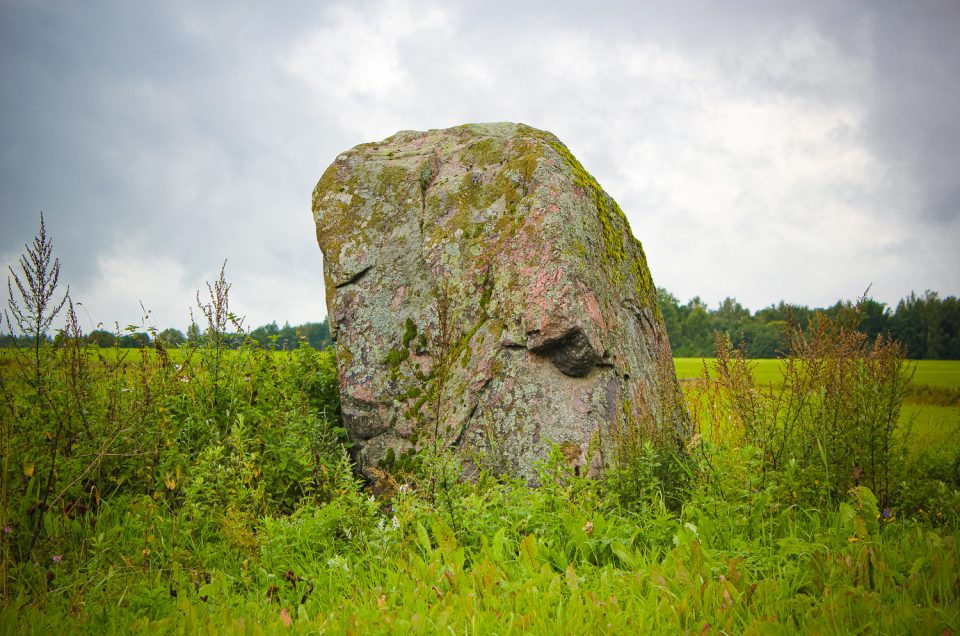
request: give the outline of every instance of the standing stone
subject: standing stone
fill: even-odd
[[[519,124],[497,122],[421,132],[403,131],[381,142],[360,145],[336,158],[314,189],[312,205],[324,264],[327,306],[337,354],[343,418],[361,469],[366,470],[429,446],[458,448],[467,468],[478,465],[532,479],[537,462],[557,443],[568,462],[595,475],[612,463],[627,440],[684,441],[690,425],[673,366],[670,347],[643,249],[632,235],[622,210],[554,135]]]

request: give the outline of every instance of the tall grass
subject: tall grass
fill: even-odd
[[[879,336],[874,342],[849,325],[858,323],[855,315],[842,322],[818,314],[808,334],[796,328],[788,330],[788,355],[781,360],[782,380],[779,386],[758,387],[743,349],[735,349],[727,336],[718,334],[716,343],[715,382],[707,385],[707,425],[715,436],[725,436],[759,448],[764,471],[783,471],[787,462],[798,473],[812,474],[824,495],[837,497],[856,485],[865,485],[878,495],[884,505],[890,502],[906,461],[908,427],[900,421],[900,410],[912,373],[897,342]]]

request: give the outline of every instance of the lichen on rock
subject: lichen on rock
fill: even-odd
[[[403,131],[379,143],[361,145],[336,157],[313,192],[313,210],[323,256],[328,312],[337,351],[343,417],[362,470],[430,444],[458,448],[467,463],[486,462],[492,469],[533,479],[536,461],[546,457],[552,445],[560,445],[568,462],[598,474],[614,460],[618,438],[638,432],[685,440],[690,425],[673,369],[670,348],[644,253],[620,208],[554,135],[520,124],[472,124],[427,132]]]

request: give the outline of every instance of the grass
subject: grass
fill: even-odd
[[[910,362],[915,366],[915,372],[913,378],[913,384],[940,388],[955,389],[960,388],[960,361],[919,360]],[[782,378],[780,361],[776,359],[756,359],[750,361],[754,365],[754,377],[757,382],[764,385],[772,383],[776,386],[780,384]],[[698,379],[702,377],[704,362],[710,367],[715,362],[715,358],[675,358],[674,362],[677,375],[681,380],[690,379]]]
[[[917,444],[926,447],[934,447],[940,445],[947,445],[957,448],[960,443],[960,408],[953,406],[944,406],[907,403],[902,407],[902,420],[913,423],[913,433],[916,437]]]
[[[352,488],[324,507],[307,506],[290,516],[261,519],[256,545],[240,552],[211,533],[188,534],[148,499],[122,500],[100,512],[101,533],[91,538],[87,551],[65,554],[59,563],[18,570],[24,588],[0,612],[0,628],[5,633],[39,633],[53,629],[82,633],[287,633],[571,633],[701,633],[715,629],[739,633],[825,632],[931,633],[956,626],[958,544],[954,534],[934,531],[912,521],[877,522],[869,498],[857,494],[833,513],[777,505],[743,487],[729,502],[704,491],[677,513],[656,505],[631,513],[608,505],[592,483],[569,476],[535,492],[522,484],[487,480],[461,487],[455,495],[458,529],[420,494],[395,497],[386,508]],[[43,585],[47,571],[64,584]]]
[[[941,361],[924,360],[916,362],[916,372],[913,379],[915,384],[944,388],[950,388],[955,389],[960,388],[960,361]]]
[[[170,434],[170,416],[176,415],[181,431],[161,453],[182,462],[143,462],[130,455],[103,475],[102,502],[77,516],[62,508],[48,512],[40,544],[22,558],[12,554],[29,519],[15,514],[31,502],[39,469],[26,478],[20,456],[4,455],[20,489],[11,504],[13,532],[3,538],[7,552],[6,591],[0,611],[0,633],[294,633],[702,633],[716,630],[731,633],[938,633],[960,627],[960,519],[949,487],[928,479],[911,489],[925,497],[882,512],[869,489],[857,488],[828,503],[806,498],[804,477],[760,472],[756,448],[702,444],[689,450],[681,499],[671,505],[652,468],[673,459],[652,449],[637,457],[638,471],[648,479],[633,492],[622,482],[595,481],[573,475],[558,452],[541,467],[541,489],[484,472],[476,482],[455,484],[437,500],[417,486],[417,473],[396,476],[412,485],[375,496],[327,446],[315,457],[301,453],[312,432],[327,428],[331,394],[317,394],[303,378],[320,373],[330,388],[336,375],[331,355],[310,351],[268,352],[253,348],[228,352],[220,387],[209,381],[215,359],[210,350],[180,351],[167,362],[157,352],[134,352],[122,360],[89,349],[98,389],[142,422],[127,451]],[[223,438],[184,437],[186,430],[204,421],[220,427],[210,392],[219,394],[231,411]],[[949,418],[954,409],[917,405],[918,419]],[[5,354],[6,388],[18,362]],[[149,394],[153,411],[129,410]],[[89,397],[88,415],[97,413],[97,392]],[[64,476],[78,468],[64,459]],[[182,382],[185,363],[192,380]]]
[[[913,446],[919,450],[945,445],[954,448],[960,448],[960,405],[956,397],[960,390],[960,361],[934,361],[922,360],[909,363],[916,368],[901,411],[900,422],[911,427]],[[782,383],[782,365],[780,360],[770,359],[750,360],[754,380],[761,386],[779,388]],[[710,370],[715,362],[714,358],[674,358],[678,378],[684,383],[703,378],[704,363]],[[690,408],[702,408],[692,402]]]
[[[331,350],[271,351],[249,343],[234,351],[222,347],[231,316],[223,271],[199,309],[208,326],[196,345],[180,349],[104,350],[84,344],[71,306],[63,339],[23,355],[0,351],[0,633],[183,634],[338,633],[601,633],[955,633],[960,627],[960,456],[948,433],[956,408],[929,403],[954,399],[950,366],[928,373],[935,383],[904,411],[938,453],[906,455],[878,443],[895,442],[880,408],[868,418],[844,406],[845,397],[868,410],[883,396],[903,397],[889,382],[893,347],[867,352],[854,337],[819,344],[883,376],[859,376],[853,389],[824,382],[796,389],[786,409],[802,402],[815,408],[793,411],[800,423],[779,463],[770,440],[784,434],[778,405],[749,412],[772,420],[772,429],[743,413],[761,403],[739,366],[715,384],[710,416],[724,424],[721,435],[695,435],[682,447],[643,440],[622,449],[603,480],[589,479],[568,466],[559,447],[539,465],[539,488],[496,473],[478,456],[476,480],[461,482],[461,458],[426,441],[418,454],[364,484],[355,473],[340,417],[336,362]],[[878,469],[841,461],[862,430],[887,463]],[[777,361],[761,361],[752,371],[762,385],[780,383]],[[680,377],[698,377],[703,362],[677,360]],[[881,470],[895,477],[874,492],[863,484]],[[837,415],[829,428],[820,425],[825,406]],[[813,454],[806,432],[816,433],[819,453]]]

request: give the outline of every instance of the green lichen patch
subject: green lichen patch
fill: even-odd
[[[377,178],[377,191],[383,195],[398,194],[406,187],[409,176],[408,170],[403,165],[384,165],[381,170]]]
[[[392,349],[386,354],[385,363],[392,368],[397,368],[409,358],[409,349]]]
[[[324,196],[331,192],[339,189],[338,176],[338,170],[336,164],[333,164],[324,172],[317,184],[313,192],[312,201],[312,207],[315,214],[318,210]]]
[[[573,155],[566,146],[557,140],[551,140],[550,145],[572,171],[573,182],[592,198],[597,210],[597,216],[600,226],[602,239],[605,247],[604,258],[609,263],[620,264],[626,257],[627,251],[626,242],[630,237],[629,223],[626,216],[615,201],[604,192],[596,180]]]
[[[495,164],[499,165],[502,161],[504,144],[504,140],[491,137],[487,137],[479,140],[465,147],[461,154],[461,161],[467,165],[473,167],[485,167]]]
[[[354,359],[354,356],[352,352],[343,342],[337,344],[335,353],[339,364],[345,367],[350,366]]]
[[[404,332],[402,341],[403,343],[403,347],[406,348],[412,343],[417,336],[418,331],[416,326],[412,319],[407,318],[404,325]]]

